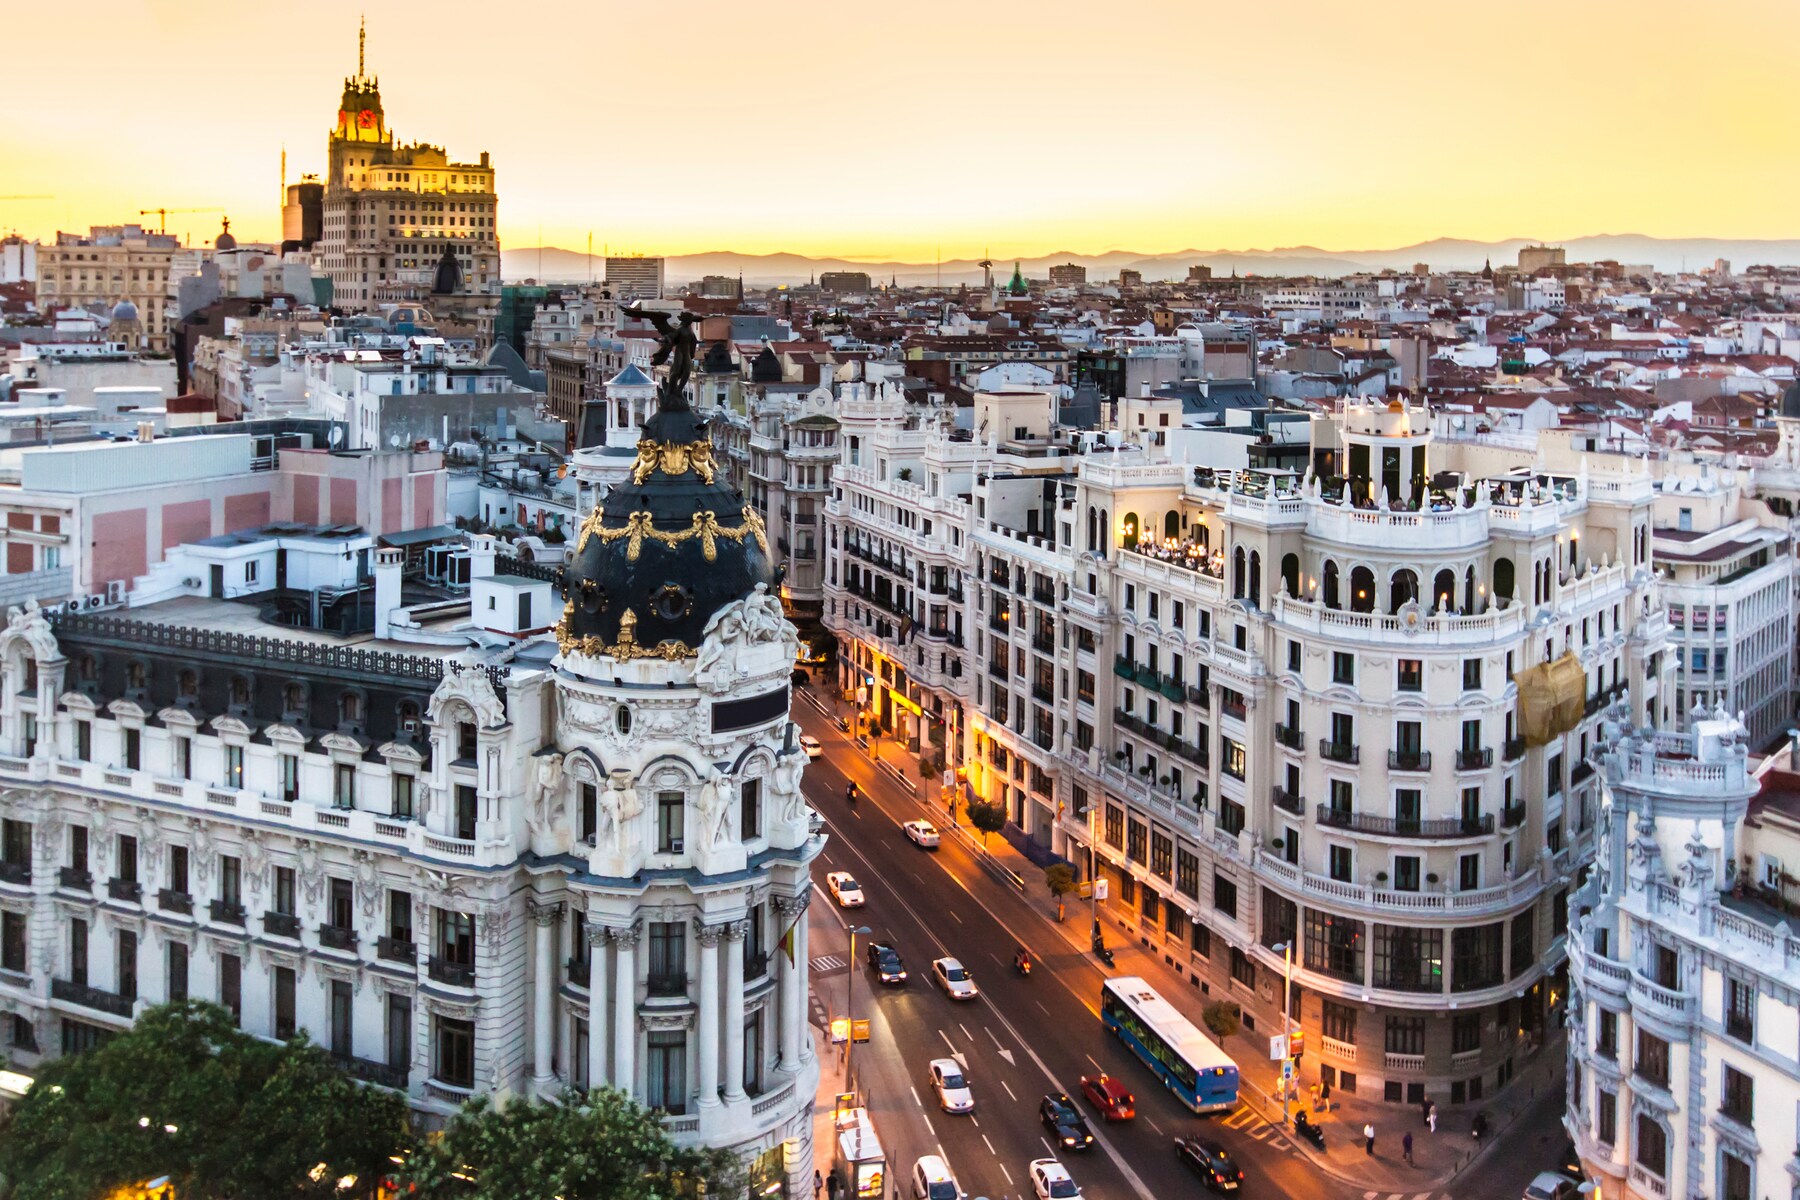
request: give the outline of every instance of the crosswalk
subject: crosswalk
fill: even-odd
[[[1436,1192],[1412,1193],[1408,1192],[1390,1193],[1375,1191],[1365,1191],[1363,1195],[1363,1200],[1451,1200],[1449,1193]]]
[[[1221,1125],[1263,1143],[1271,1148],[1284,1153],[1297,1153],[1296,1148],[1283,1132],[1260,1116],[1257,1112],[1246,1105],[1241,1105],[1219,1121]]]
[[[825,955],[811,958],[810,966],[812,973],[821,973],[842,969],[848,966],[848,960],[844,957],[833,955]]]

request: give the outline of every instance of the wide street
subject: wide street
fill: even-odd
[[[850,871],[867,895],[866,907],[836,913],[900,950],[911,978],[903,986],[884,988],[863,961],[847,964],[843,937],[813,941],[815,991],[841,1005],[847,983],[855,1014],[873,1018],[872,1041],[854,1049],[856,1069],[887,1151],[893,1197],[910,1196],[909,1174],[919,1154],[942,1153],[968,1197],[1032,1197],[1027,1165],[1033,1158],[1058,1157],[1090,1200],[1199,1196],[1206,1190],[1172,1152],[1176,1136],[1198,1134],[1219,1140],[1236,1157],[1245,1174],[1243,1194],[1335,1197],[1400,1196],[1407,1200],[1515,1196],[1555,1151],[1558,1105],[1549,1097],[1508,1133],[1533,1147],[1526,1155],[1491,1152],[1448,1188],[1378,1193],[1329,1175],[1251,1108],[1202,1119],[1187,1110],[1104,1028],[1097,1013],[1103,966],[1066,941],[1040,878],[1027,878],[1025,893],[990,869],[964,839],[946,832],[936,852],[916,847],[900,830],[901,821],[930,815],[804,699],[794,705],[794,716],[826,749],[805,773],[805,792],[830,829],[830,842],[815,866],[815,929],[823,908],[837,910],[823,882],[828,871]],[[1053,1090],[1075,1096],[1098,1140],[1086,1154],[1054,1153],[1038,1114],[1039,1100]],[[971,1116],[939,1111],[925,1080],[930,1059],[952,1055],[964,1060],[977,1107]],[[1138,1118],[1108,1125],[1079,1096],[1079,1077],[1103,1071],[1119,1076],[1137,1095]],[[953,1001],[929,978],[930,961],[941,955],[956,956],[970,969],[982,993],[972,1001]],[[1012,965],[1013,949],[1023,943],[1038,962],[1030,978],[1019,977]],[[1068,921],[1087,926],[1085,901],[1069,905]],[[862,799],[853,806],[845,798],[846,779],[856,780]],[[1328,1127],[1332,1138],[1351,1136],[1340,1124]]]

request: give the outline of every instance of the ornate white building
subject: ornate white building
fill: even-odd
[[[811,1113],[818,1072],[808,1031],[806,922],[810,862],[823,847],[799,788],[805,760],[787,716],[796,635],[782,616],[761,522],[712,477],[704,434],[685,405],[652,418],[634,471],[584,523],[565,582],[568,601],[558,633],[485,653],[386,641],[356,647],[319,633],[261,625],[242,603],[191,598],[104,617],[15,612],[0,642],[0,1009],[18,1068],[97,1044],[147,1005],[188,997],[220,1001],[253,1033],[281,1039],[303,1028],[350,1070],[440,1117],[476,1093],[547,1094],[611,1082],[663,1111],[678,1140],[735,1149],[751,1164],[759,1195],[776,1182],[797,1198],[811,1185]],[[377,572],[398,568],[399,550],[378,550]]]

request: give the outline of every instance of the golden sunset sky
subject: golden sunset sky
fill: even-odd
[[[355,70],[357,17],[367,14],[369,70],[379,75],[389,124],[402,139],[443,143],[455,159],[491,152],[499,173],[502,246],[553,245],[667,254],[722,250],[930,259],[992,254],[1277,247],[1382,248],[1438,237],[1560,239],[1601,232],[1756,238],[1800,236],[1800,158],[1791,115],[1800,0],[1512,0],[1482,4],[1427,0],[991,4],[913,0],[898,3],[550,2],[100,0],[74,6],[16,0],[5,8],[9,113],[0,124],[0,195],[50,193],[52,201],[0,200],[0,229],[32,236],[138,219],[139,208],[224,207],[242,239],[278,238],[280,150],[286,145],[289,180],[320,170],[343,78]],[[170,229],[210,241],[219,216],[170,214]]]

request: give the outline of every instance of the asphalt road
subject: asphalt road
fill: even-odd
[[[904,987],[884,989],[862,963],[853,964],[859,1013],[874,998],[891,1045],[859,1047],[859,1056],[897,1055],[933,1139],[970,1197],[1031,1197],[1027,1166],[1033,1158],[1058,1157],[1090,1200],[1146,1199],[1209,1194],[1173,1154],[1173,1138],[1198,1132],[1223,1142],[1245,1169],[1245,1195],[1345,1195],[1352,1191],[1322,1174],[1247,1107],[1223,1116],[1199,1118],[1184,1108],[1102,1025],[1097,1014],[1102,971],[1096,959],[1073,951],[1054,927],[1054,912],[1039,880],[1026,880],[1027,894],[989,873],[976,852],[948,833],[936,852],[915,847],[900,830],[899,822],[926,814],[826,720],[803,703],[794,709],[803,729],[822,740],[827,752],[806,771],[805,791],[834,834],[814,870],[822,892],[826,872],[847,869],[860,882],[868,904],[843,915],[900,949],[911,977]],[[1137,1094],[1138,1118],[1108,1125],[1086,1109],[1098,1143],[1083,1155],[1053,1153],[1038,1117],[1038,1101],[1050,1090],[1078,1097],[1080,1076],[1101,1071],[1119,1076]],[[961,1055],[976,1101],[975,1113],[959,1117],[938,1111],[925,1080],[931,1058]],[[953,1001],[931,983],[928,964],[940,955],[956,956],[969,968],[982,992],[974,1001]],[[904,1195],[913,1160],[889,1153],[896,1195]],[[1013,948],[1027,945],[1039,964],[1028,979],[1012,970]],[[844,797],[846,777],[856,779],[863,797],[854,807]],[[1086,922],[1085,912],[1073,905],[1068,920]]]

